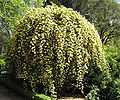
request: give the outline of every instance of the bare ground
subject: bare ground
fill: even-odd
[[[63,97],[65,98],[61,98],[57,100],[88,100],[84,98],[79,98],[69,97]]]

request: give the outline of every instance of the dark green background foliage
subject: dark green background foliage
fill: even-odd
[[[112,45],[110,46],[108,45],[104,47],[105,52],[107,61],[109,63],[111,76],[112,76],[112,80],[109,86],[109,87],[110,93],[109,91],[110,100],[116,100],[120,98],[120,73],[119,75],[120,71],[120,50],[119,45]]]
[[[104,51],[105,49],[106,59],[107,59],[111,70],[110,71],[111,75],[112,73],[112,77],[116,78],[120,78],[119,71],[120,73],[120,54],[119,47],[115,46],[116,45],[112,46],[114,45],[108,46],[109,45],[105,46]]]
[[[90,73],[86,79],[87,79],[87,80],[85,84],[86,87],[87,85],[87,90],[90,89],[91,89],[89,93],[87,94],[87,98],[90,100],[100,100],[98,99],[103,100],[119,100],[120,96],[120,74],[119,76],[120,68],[120,57],[119,44],[116,43],[116,45],[113,45],[111,42],[111,45],[108,45],[104,46],[105,56],[110,69],[109,71],[111,75],[111,79],[108,78],[108,79],[104,77],[104,80],[103,77],[102,75],[104,75],[100,73],[98,69],[94,70],[93,69],[94,68],[90,67],[91,68],[93,68],[91,69],[89,71],[91,74]],[[98,83],[100,84],[100,82],[105,83],[106,83],[106,85],[98,85]],[[98,74],[93,73],[91,72],[95,71],[99,73],[99,77]]]
[[[106,63],[102,50],[102,45],[101,41],[97,32],[91,24],[83,17],[77,12],[72,10],[73,9],[68,9],[64,7],[50,6],[45,7],[47,8],[39,8],[33,9],[24,17],[18,22],[16,30],[13,37],[12,38],[12,42],[10,51],[9,55],[10,59],[9,60],[9,64],[11,67],[11,71],[14,70],[15,74],[24,75],[25,79],[29,81],[34,92],[38,92],[36,91],[39,90],[36,86],[38,83],[42,83],[46,88],[45,87],[46,92],[49,92],[53,94],[55,93],[55,91],[59,94],[66,90],[70,89],[74,91],[78,89],[82,92],[84,87],[83,81],[86,81],[88,76],[92,76],[96,75],[95,77],[96,79],[92,78],[94,82],[90,85],[97,85],[99,84],[104,85],[107,83],[105,82],[100,81],[104,79],[105,79],[108,74],[109,76],[109,70],[106,65]]]

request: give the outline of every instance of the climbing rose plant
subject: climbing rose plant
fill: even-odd
[[[16,73],[21,74],[25,77],[25,80],[29,80],[31,86],[33,91],[36,92],[38,88],[36,88],[38,83],[42,83],[46,88],[45,87],[46,92],[49,92],[53,94],[56,92],[61,92],[61,91],[63,87],[67,89],[68,87],[76,88],[82,91],[84,87],[83,82],[85,74],[88,73],[88,69],[92,66],[90,66],[91,61],[96,65],[95,67],[101,69],[99,70],[103,71],[107,69],[102,49],[102,44],[99,36],[93,25],[89,23],[86,19],[77,12],[72,10],[73,9],[68,9],[64,7],[52,6],[48,6],[44,8],[34,8],[28,12],[28,14],[21,19],[17,24],[17,26],[11,41],[11,48],[9,54],[9,63],[12,68]]]

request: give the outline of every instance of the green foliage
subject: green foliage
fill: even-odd
[[[0,0],[0,16],[1,24],[0,28],[2,28],[1,31],[2,32],[4,32],[5,31],[8,36],[11,35],[10,30],[11,32],[14,27],[17,20],[21,18],[21,15],[26,12],[25,10],[27,9],[27,5],[21,0]]]
[[[87,95],[88,100],[93,100],[93,99],[97,100],[101,99],[99,100],[119,100],[120,92],[120,74],[119,76],[120,68],[120,48],[115,45],[110,44],[112,45],[110,46],[111,45],[104,46],[104,49],[108,65],[109,65],[109,69],[110,69],[109,71],[111,75],[111,79],[108,78],[103,76],[103,74],[98,70],[100,69],[94,70],[93,69],[95,68],[90,69],[88,72],[89,74],[86,81],[85,82],[85,87],[89,87],[86,89],[90,89],[90,91]],[[99,74],[99,75],[97,74],[98,72]],[[91,66],[93,66],[92,64]],[[97,92],[96,90],[97,88]],[[98,90],[99,88],[99,92]],[[95,72],[97,73],[94,73]]]
[[[87,20],[88,18],[90,22],[93,23],[96,28],[97,29],[103,44],[107,44],[108,43],[112,40],[117,37],[118,38],[120,38],[119,35],[120,37],[120,31],[119,33],[120,29],[119,31],[120,23],[119,21],[120,17],[120,12],[119,14],[120,8],[120,4],[119,4],[114,0],[73,0],[72,4],[72,8],[75,10],[79,11],[82,15],[86,16]],[[66,1],[68,0],[64,0]],[[116,39],[115,40],[116,42]]]
[[[110,83],[109,88],[109,92],[110,100],[118,100],[120,97],[120,73],[119,75],[120,69],[120,48],[114,45],[108,46],[110,45],[108,45],[104,47],[105,52],[107,61],[110,67],[110,72],[112,77],[112,81]]]
[[[68,8],[72,8],[77,11],[81,13],[81,15],[85,16],[96,28],[97,29],[103,44],[107,44],[112,41],[120,38],[120,27],[119,29],[120,25],[120,20],[119,22],[120,16],[120,4],[117,3],[116,0],[50,0],[50,1],[55,3],[56,4],[60,6],[61,5],[63,5]]]
[[[109,91],[110,100],[119,100],[120,96],[120,78],[117,78],[113,79],[109,87],[109,89],[110,93]]]
[[[6,64],[5,60],[1,59],[0,60],[0,74],[2,71],[6,71],[7,69],[6,68]]]
[[[107,89],[109,89],[109,85],[111,81],[111,76],[109,72],[108,73],[109,68],[107,69],[102,70],[102,72],[97,66],[96,68],[96,64],[90,63],[90,68],[89,66],[88,72],[85,77],[84,82],[84,91],[86,96],[88,100],[105,100],[109,98],[110,96],[109,97],[110,90]],[[104,64],[103,65],[104,67]]]
[[[106,58],[109,64],[110,68],[110,72],[113,78],[120,78],[120,73],[119,75],[120,69],[120,48],[113,45],[109,46],[105,46],[104,50],[105,49]]]
[[[15,29],[15,24],[17,20],[18,20],[25,14],[27,9],[28,9],[28,6],[21,0],[0,0],[0,54],[3,54],[1,55],[0,56],[2,56],[4,59],[4,56],[6,53],[7,52],[10,40],[10,36],[12,35],[13,31],[14,27]]]
[[[24,75],[26,81],[28,79],[34,92],[37,92],[37,85],[38,83],[42,83],[45,87],[46,93],[50,92],[52,94],[56,94],[56,92],[59,94],[64,92],[64,90],[68,90],[71,89],[74,91],[78,89],[82,91],[83,93],[84,84],[83,86],[84,76],[86,77],[95,74],[97,79],[93,82],[99,84],[98,80],[104,79],[104,77],[109,76],[109,70],[106,65],[106,63],[102,50],[102,44],[98,34],[94,27],[83,17],[77,12],[72,10],[73,9],[68,9],[64,7],[50,6],[45,7],[47,8],[41,8],[33,9],[25,16],[18,22],[14,35],[12,38],[11,43],[11,47],[8,57],[9,55],[9,65],[14,72],[17,73]],[[100,82],[101,85],[105,85],[107,83],[103,82],[103,83]],[[98,69],[97,73],[93,70],[95,70]],[[101,78],[98,72],[100,72],[101,76]],[[90,65],[94,65],[93,67]],[[92,70],[94,71],[89,71]]]
[[[50,100],[52,99],[48,96],[41,94],[36,94],[35,96],[39,97],[41,100]]]
[[[99,97],[99,93],[100,91],[98,87],[96,86],[92,86],[92,90],[88,93],[86,98],[89,100],[100,100]]]

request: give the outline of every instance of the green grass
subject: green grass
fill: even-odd
[[[36,94],[35,96],[39,98],[39,99],[46,100],[56,100],[56,98],[50,98],[50,97],[43,94]]]
[[[43,94],[36,94],[35,96],[43,100],[51,100],[51,98],[50,97]]]

